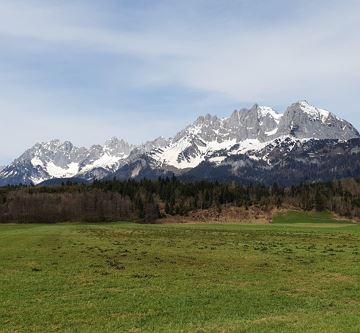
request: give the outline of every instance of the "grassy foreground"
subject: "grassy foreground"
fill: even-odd
[[[126,223],[87,225],[74,224],[44,225],[0,225],[0,332],[6,332],[250,332],[360,332],[360,226],[336,222],[329,217],[325,222],[318,216],[309,220],[309,216],[296,214],[292,216],[278,216],[272,225],[140,225]]]

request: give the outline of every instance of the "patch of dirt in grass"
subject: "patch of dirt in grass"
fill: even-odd
[[[227,208],[223,208],[220,210],[214,208],[199,210],[190,212],[187,216],[168,216],[165,218],[158,220],[159,223],[172,224],[177,223],[200,224],[204,223],[239,224],[269,224],[272,219],[272,212],[265,212],[259,209],[254,207],[247,209],[240,207],[231,207]]]
[[[302,287],[294,289],[293,292],[293,293],[297,294],[310,296],[322,294],[324,291],[314,286],[307,285]]]
[[[157,316],[161,314],[161,313],[157,312],[159,311],[151,310],[150,309],[145,312],[135,312],[137,311],[131,312],[114,312],[108,315],[112,318],[122,319],[139,318],[143,318],[151,316]],[[137,332],[136,330],[134,331],[135,328],[129,330],[129,332]]]
[[[223,333],[228,332],[241,332],[246,330],[255,326],[259,326],[280,323],[290,323],[294,319],[287,316],[277,316],[271,315],[255,319],[241,320],[237,320],[222,324],[212,324],[201,327],[195,327],[190,330],[185,330],[181,332],[194,332],[198,333],[213,332],[219,332]]]
[[[346,275],[339,273],[318,273],[317,275],[319,279],[329,282],[352,282],[352,283],[356,282],[354,278],[352,276]]]
[[[244,288],[257,285],[261,282],[257,281],[250,281],[242,280],[238,280],[236,281],[226,281],[225,284],[227,284],[239,287]]]
[[[110,287],[103,290],[110,293],[117,293],[115,294],[119,293],[127,291],[126,290],[126,288],[120,287]]]

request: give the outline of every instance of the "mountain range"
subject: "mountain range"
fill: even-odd
[[[151,178],[175,175],[185,180],[208,180],[252,182],[275,183],[289,185],[305,182],[323,181],[352,176],[360,176],[360,136],[358,131],[348,122],[323,109],[313,106],[306,101],[300,101],[290,105],[282,115],[269,107],[255,105],[248,109],[235,110],[229,117],[221,118],[209,115],[199,117],[196,121],[178,133],[172,138],[158,138],[140,145],[132,145],[121,139],[115,138],[106,141],[104,145],[94,145],[88,148],[74,146],[71,142],[56,140],[36,144],[7,166],[0,170],[0,186],[22,184],[42,184],[53,180],[74,178],[86,181],[116,177],[118,179],[141,178]]]

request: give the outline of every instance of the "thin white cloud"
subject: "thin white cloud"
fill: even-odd
[[[136,55],[141,56],[172,56],[177,56],[184,55],[184,49],[178,42],[159,36],[155,37],[145,31],[138,33],[124,32],[102,27],[95,22],[91,24],[67,18],[67,14],[70,10],[72,16],[81,17],[88,12],[76,7],[63,9],[58,7],[47,6],[35,7],[30,2],[26,4],[7,3],[1,7],[0,16],[0,35],[22,39],[31,39],[34,43],[39,42],[48,43],[49,47],[55,44],[66,44],[70,47],[86,47],[93,51],[113,53],[119,53]],[[78,13],[76,16],[74,12]]]
[[[316,6],[310,1],[302,1],[302,12],[292,19],[270,20],[262,22],[257,19],[252,20],[253,1],[242,1],[247,12],[246,18],[242,13],[221,12],[221,8],[232,5],[237,1],[217,1],[165,2],[136,16],[139,20],[130,28],[123,28],[132,13],[130,8],[118,9],[121,19],[119,24],[107,24],[105,18],[115,14],[107,12],[105,5],[101,15],[84,2],[13,1],[0,1],[0,47],[5,52],[14,49],[25,58],[29,54],[38,54],[40,58],[52,54],[55,58],[57,50],[84,50],[90,54],[101,54],[126,55],[137,59],[137,64],[127,77],[120,77],[124,65],[119,61],[106,79],[121,89],[125,87],[142,88],[172,85],[228,97],[230,100],[262,102],[272,105],[287,104],[301,98],[307,98],[360,125],[360,119],[356,110],[351,109],[360,82],[360,44],[357,39],[360,28],[360,3],[356,1],[322,1]],[[50,85],[45,88],[36,84],[36,75],[30,71],[14,68],[16,64],[0,73],[0,114],[9,126],[0,135],[2,140],[13,133],[16,127],[23,133],[11,149],[20,152],[22,147],[35,139],[39,141],[62,135],[79,142],[88,144],[91,139],[90,132],[97,128],[94,143],[119,128],[119,135],[128,138],[138,124],[129,121],[121,125],[105,121],[95,112],[85,120],[76,111],[76,105],[88,108],[88,101],[80,102],[79,98]],[[82,122],[81,129],[67,121],[60,110],[73,109],[75,124]],[[141,133],[149,138],[156,130],[160,134],[165,134],[158,122],[154,131],[144,127]],[[45,132],[33,134],[25,128],[35,128],[40,123]],[[132,110],[120,110],[123,119],[131,117]],[[215,5],[212,13],[203,14],[204,7]],[[0,155],[9,156],[9,148],[2,148]],[[13,121],[7,110],[12,111],[20,121]],[[15,97],[25,95],[25,105]],[[95,105],[94,110],[101,110],[101,105]],[[30,84],[27,93],[25,84]]]

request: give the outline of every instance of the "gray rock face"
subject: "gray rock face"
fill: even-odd
[[[292,152],[310,141],[322,140],[345,141],[360,138],[359,132],[349,123],[322,109],[314,107],[304,100],[290,105],[283,115],[268,107],[255,105],[249,109],[235,110],[227,119],[209,115],[199,117],[196,121],[177,134],[174,138],[166,139],[161,137],[137,146],[129,144],[123,140],[112,138],[103,145],[94,145],[89,148],[75,147],[71,142],[55,140],[35,145],[24,153],[11,164],[0,171],[0,185],[39,183],[47,179],[78,177],[89,180],[95,178],[100,179],[115,175],[133,177],[159,175],[173,172],[178,175],[183,174],[205,162],[221,167],[230,158],[234,159],[238,156],[246,156],[247,160],[241,159],[234,164],[261,162],[262,167],[270,168],[282,162],[285,156],[291,156]]]
[[[270,134],[275,132],[282,116],[272,109],[271,108],[259,106],[255,104],[251,109],[242,109],[239,111],[234,111],[232,115],[228,118],[224,119],[224,128],[231,133],[231,138],[235,138],[237,142],[249,139],[257,139],[261,141],[267,140]]]
[[[105,142],[103,149],[106,152],[110,155],[115,156],[129,155],[130,153],[135,147],[134,145],[131,145],[123,140],[124,139],[119,139],[115,137],[113,137]]]
[[[348,122],[337,117],[328,111],[311,106],[308,102],[303,101],[292,104],[286,111],[280,122],[277,136],[283,136],[287,135],[302,139],[306,138],[327,139],[332,139],[347,140],[359,137],[359,132]]]
[[[204,117],[200,117],[191,125],[176,135],[173,142],[180,141],[184,136],[197,137],[201,140],[207,142],[216,141],[220,143],[225,141],[234,140],[238,142],[248,139],[259,139],[266,140],[269,135],[268,133],[274,131],[277,127],[282,116],[270,108],[260,106],[256,104],[251,108],[247,109],[236,110],[227,118],[221,119],[216,116],[207,115]]]
[[[151,141],[149,141],[139,146],[138,149],[144,152],[149,152],[154,149],[157,149],[162,148],[168,145],[169,144],[169,140],[161,136]]]

